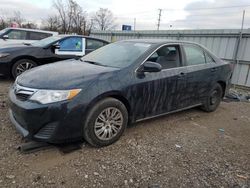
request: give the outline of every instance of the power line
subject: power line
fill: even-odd
[[[233,14],[241,13],[243,11],[237,10],[230,10],[232,11],[221,12],[207,13],[191,14],[184,16],[186,17],[182,19],[184,19],[192,17],[196,17],[209,16],[213,16],[222,15],[227,16]],[[145,19],[141,18],[141,20],[145,20],[142,22],[146,22],[144,21],[150,19],[148,18],[153,18],[152,14],[147,16],[143,18]],[[122,16],[115,16],[119,18],[132,19],[130,16],[126,16],[120,17]],[[160,20],[162,23],[162,16],[164,15],[161,15],[161,20]],[[180,20],[179,18],[178,20]],[[157,25],[158,27],[158,24]]]
[[[239,5],[237,6],[226,6],[216,7],[200,8],[196,8],[180,9],[168,9],[170,8],[162,9],[160,10],[164,11],[191,11],[208,10],[224,9],[228,9],[244,7],[244,9],[246,9],[250,8],[250,5]],[[126,15],[132,14],[141,15],[145,15],[145,16],[153,13],[151,12],[156,10],[144,10],[146,11],[131,12],[119,14],[116,14],[116,17],[126,17],[124,18],[129,17]]]
[[[222,9],[237,8],[246,7],[250,7],[250,5],[239,5],[237,6],[227,6],[215,7],[201,8],[195,8],[181,9],[164,9],[162,10],[175,11],[182,10],[182,11],[197,10],[209,10],[218,9]]]
[[[159,9],[159,15],[158,19],[157,30],[159,30],[160,26],[161,17],[162,9]]]
[[[237,10],[238,11],[233,10],[235,11],[225,12],[220,12],[208,13],[194,14],[190,14],[186,16],[186,18],[189,17],[195,17],[210,16],[215,16],[220,15],[229,16],[227,15],[232,16],[232,14],[236,14],[239,13],[239,14],[243,11]]]

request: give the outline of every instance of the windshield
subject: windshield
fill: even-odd
[[[115,42],[117,43],[110,44],[98,49],[83,57],[81,60],[86,62],[95,63],[103,66],[107,66],[121,68],[129,66],[145,52],[148,50],[151,45],[147,43],[143,43],[137,42],[139,43],[133,42]]]
[[[0,30],[0,35],[1,35],[7,31],[7,29],[2,29],[4,30]]]
[[[46,38],[38,41],[31,44],[32,46],[43,47],[44,47],[61,39],[62,38],[64,37],[62,36],[52,36],[47,38]]]

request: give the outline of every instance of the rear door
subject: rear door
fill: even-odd
[[[185,64],[187,72],[187,85],[185,94],[186,102],[187,106],[195,105],[201,103],[205,99],[214,83],[214,73],[216,72],[216,68],[214,68],[214,63],[212,58],[206,53],[204,51],[200,46],[193,44],[184,44],[182,48],[183,48],[185,59]]]
[[[86,38],[86,52],[85,50],[86,54],[87,54],[97,49],[106,45],[108,43],[106,43],[102,41],[88,38]]]

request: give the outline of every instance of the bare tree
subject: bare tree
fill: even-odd
[[[92,29],[97,29],[104,30],[113,29],[115,26],[114,21],[114,17],[111,11],[107,9],[102,8],[96,12],[93,16],[88,16],[87,14],[82,8],[76,1],[77,0],[54,0],[54,4],[53,7],[57,10],[57,14],[48,17],[47,19],[43,21],[43,28],[45,29],[57,31],[61,33],[70,33],[85,34],[85,35],[90,33]]]
[[[59,29],[61,26],[60,20],[59,16],[55,15],[51,15],[49,16],[48,17],[48,18],[42,21],[42,26],[43,24],[42,28],[46,30],[55,31],[59,31]]]
[[[33,29],[37,29],[37,25],[35,23],[29,22],[27,23],[23,23],[21,27],[24,28]]]
[[[23,25],[28,27],[28,25],[23,23],[25,22],[25,20],[21,14],[20,11],[15,11],[12,16],[8,14],[8,11],[1,11],[0,18],[0,29],[1,29],[11,26],[12,23],[18,23],[16,24],[20,27],[23,27]],[[34,27],[36,25],[34,24],[30,22],[31,23],[28,23],[30,27]]]
[[[87,20],[86,23],[86,28],[85,35],[90,35],[91,32],[94,27],[94,21],[92,17],[91,19]]]
[[[115,27],[114,20],[115,20],[113,14],[110,10],[102,8],[100,8],[95,14],[93,18],[94,22],[96,28],[102,30],[106,30],[113,29]]]
[[[11,22],[16,22],[20,28],[21,27],[22,27],[23,22],[25,22],[25,20],[22,15],[20,11],[14,11],[14,13],[13,17],[10,17],[9,20]]]
[[[3,15],[1,11],[0,18],[0,30],[1,30],[7,27],[8,25],[6,17],[5,18],[4,13]]]
[[[67,33],[68,23],[68,18],[66,10],[66,6],[64,2],[60,0],[56,0],[58,1],[54,1],[54,6],[55,8],[58,12],[61,24],[62,30],[63,33]]]
[[[80,34],[85,33],[86,25],[86,13],[84,12],[83,11],[81,6],[76,3],[76,2],[71,0],[70,3],[70,5],[71,9],[69,9],[73,12],[71,13],[72,19],[72,23],[71,28],[72,26],[72,32]]]
[[[64,33],[76,33],[81,34],[85,32],[86,24],[86,14],[83,10],[81,6],[74,0],[67,0],[66,1],[56,0],[54,2],[54,6],[58,13],[58,17],[60,21],[61,25],[60,23],[61,32]]]

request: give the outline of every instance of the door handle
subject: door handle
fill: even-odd
[[[186,76],[186,73],[182,72],[180,74],[179,72],[178,79],[181,79]]]
[[[182,72],[180,74],[179,72],[179,77],[182,77],[186,75],[186,73]]]
[[[211,67],[211,72],[214,72],[218,70],[216,69],[218,68],[214,67],[212,69]]]

